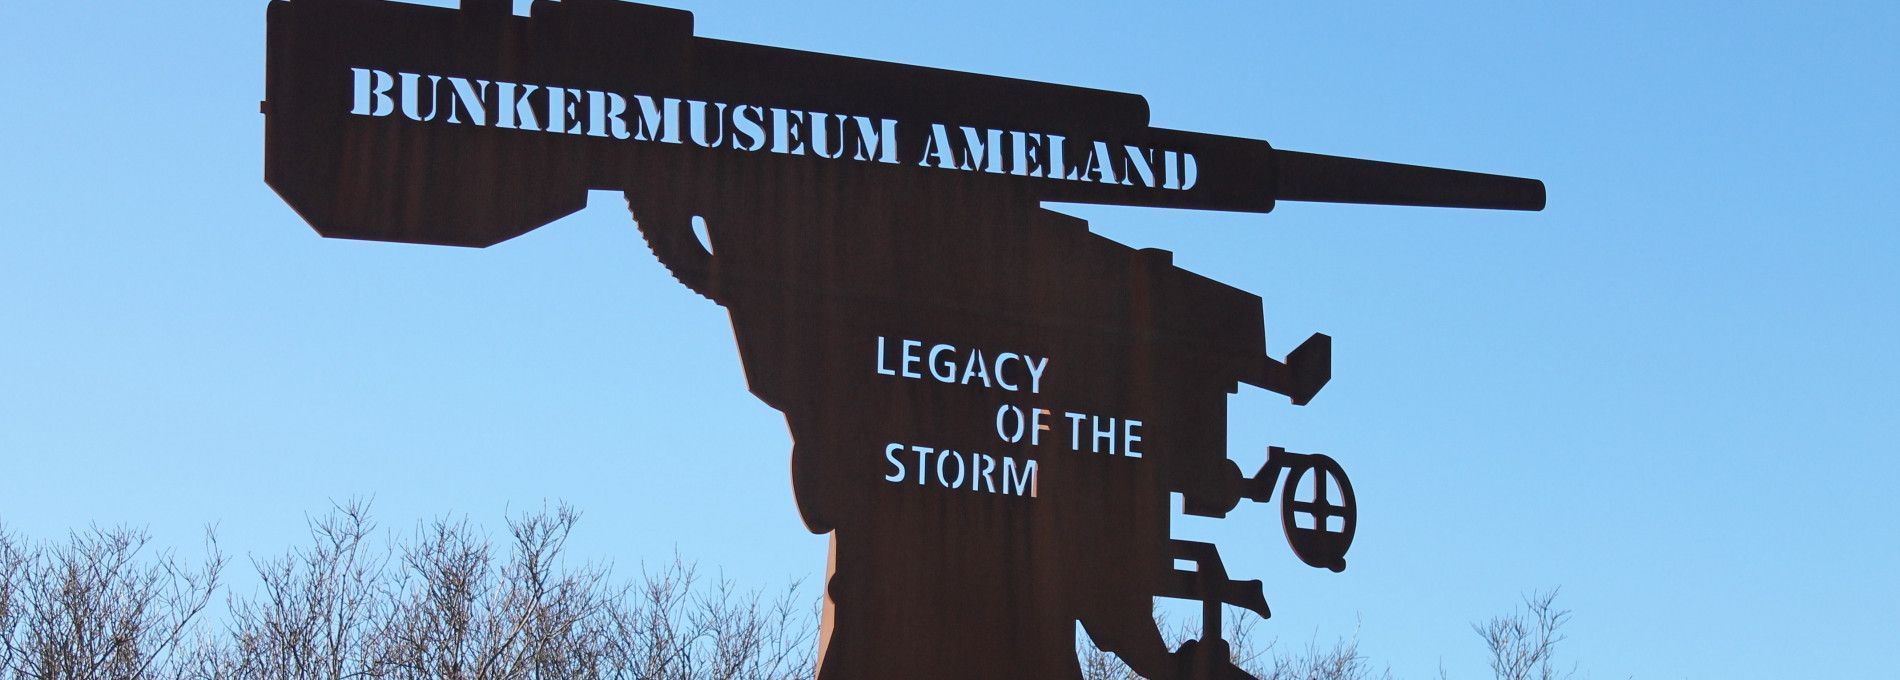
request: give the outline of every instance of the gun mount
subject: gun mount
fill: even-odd
[[[589,189],[622,190],[652,251],[683,284],[729,310],[751,392],[785,415],[795,442],[791,469],[800,512],[811,531],[833,534],[820,678],[1075,678],[1074,625],[1148,678],[1243,678],[1220,641],[1222,603],[1270,615],[1260,582],[1231,580],[1214,546],[1170,537],[1171,494],[1187,513],[1220,518],[1244,499],[1267,503],[1282,486],[1283,525],[1295,554],[1308,565],[1341,571],[1357,524],[1351,485],[1333,458],[1272,448],[1266,466],[1249,478],[1227,457],[1225,396],[1247,383],[1306,404],[1330,379],[1331,339],[1317,333],[1280,362],[1267,356],[1260,298],[1174,266],[1167,251],[1133,249],[1091,233],[1083,221],[1040,208],[1044,200],[1268,213],[1277,200],[1539,210],[1544,186],[1535,180],[1276,150],[1262,141],[1153,128],[1140,96],[694,37],[690,13],[608,0],[535,1],[529,17],[511,15],[506,0],[465,0],[457,10],[373,0],[275,0],[269,7],[266,180],[322,236],[478,247],[510,239],[580,209]],[[1149,613],[1157,595],[1203,601],[1205,638],[1170,650]],[[705,220],[707,243],[694,236],[693,219]]]

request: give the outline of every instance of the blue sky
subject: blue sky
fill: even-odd
[[[1260,628],[1292,645],[1359,632],[1365,651],[1403,677],[1485,675],[1481,651],[1467,624],[1511,607],[1521,593],[1560,585],[1576,617],[1564,653],[1593,677],[1883,677],[1900,634],[1899,400],[1900,199],[1896,199],[1900,9],[1888,2],[1769,6],[1747,3],[1031,3],[978,0],[927,9],[861,1],[690,3],[701,35],[1133,92],[1147,96],[1155,125],[1266,139],[1286,148],[1540,177],[1550,185],[1550,209],[1534,214],[1288,204],[1268,216],[1068,206],[1112,239],[1175,250],[1176,264],[1263,296],[1274,355],[1315,331],[1335,336],[1335,381],[1307,408],[1251,390],[1231,399],[1233,457],[1251,470],[1270,443],[1334,455],[1352,475],[1362,506],[1359,539],[1343,575],[1302,567],[1283,544],[1273,506],[1177,524],[1176,536],[1218,541],[1237,577],[1264,579],[1277,617]],[[320,240],[262,183],[263,2],[77,3],[24,0],[0,11],[0,372],[0,522],[36,537],[91,523],[135,523],[188,553],[206,522],[238,556],[282,551],[332,499],[372,495],[387,526],[458,512],[497,526],[501,515],[559,498],[586,511],[576,554],[617,563],[624,572],[678,552],[756,586],[823,573],[824,539],[804,532],[790,498],[784,421],[747,394],[724,311],[676,285],[647,253],[616,195],[596,193],[588,210],[488,251]]]

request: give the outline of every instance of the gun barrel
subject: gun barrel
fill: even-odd
[[[1538,211],[1545,206],[1545,188],[1541,180],[1277,149],[1260,140],[1160,128],[1149,128],[1129,135],[1140,144],[1186,151],[1203,170],[1191,191],[1166,192],[1096,183],[1073,183],[1044,186],[1040,191],[1043,200],[1263,213],[1271,211],[1278,201]]]
[[[536,0],[531,17],[514,16],[503,0],[466,0],[461,10],[382,0],[281,0],[270,3],[266,99],[266,181],[319,232],[333,237],[476,246],[496,244],[581,209],[588,189],[623,189],[647,182],[698,182],[708,194],[730,190],[733,175],[806,177],[819,170],[1002,202],[1066,202],[1265,213],[1279,200],[1537,210],[1545,203],[1542,183],[1532,180],[1276,150],[1265,141],[1152,127],[1147,102],[1138,95],[694,37],[691,13],[612,0]]]
[[[1544,184],[1540,180],[1282,150],[1274,150],[1277,177],[1276,198],[1280,200],[1314,202],[1538,211],[1544,209],[1546,197]]]

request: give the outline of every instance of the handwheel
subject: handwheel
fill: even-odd
[[[1344,556],[1351,546],[1356,528],[1356,502],[1350,481],[1338,463],[1326,455],[1310,454],[1299,458],[1299,462],[1291,468],[1282,491],[1282,520],[1288,543],[1295,554],[1308,565],[1339,572],[1345,569]],[[1314,486],[1313,498],[1307,501],[1298,500],[1297,491],[1310,477]],[[1336,502],[1331,497],[1330,489],[1336,484],[1342,498]],[[1311,518],[1311,528],[1302,527],[1299,521],[1303,516]],[[1340,518],[1339,529],[1329,528],[1329,519]]]

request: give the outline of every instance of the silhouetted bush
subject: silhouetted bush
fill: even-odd
[[[405,535],[379,534],[365,503],[351,501],[310,522],[310,544],[252,563],[260,582],[253,593],[228,593],[221,615],[207,615],[229,564],[208,532],[205,559],[188,565],[169,553],[151,554],[148,534],[134,529],[97,529],[72,533],[63,541],[29,542],[0,528],[0,680],[288,679],[491,680],[511,679],[746,680],[807,680],[814,674],[818,621],[817,598],[794,583],[769,597],[724,579],[703,581],[693,565],[676,558],[629,581],[617,581],[603,564],[569,562],[564,550],[580,515],[564,505],[510,518],[503,547],[493,545],[464,520],[436,520]],[[1553,591],[1525,598],[1525,608],[1474,627],[1491,652],[1494,675],[1501,680],[1554,680],[1560,676],[1551,660],[1570,612],[1555,608]],[[1232,609],[1227,636],[1235,664],[1263,680],[1364,680],[1375,676],[1355,637],[1283,654],[1255,638],[1256,617]],[[1132,680],[1137,677],[1114,656],[1094,648],[1084,636],[1077,649],[1086,680]],[[1163,625],[1176,642],[1200,637],[1192,627]]]

